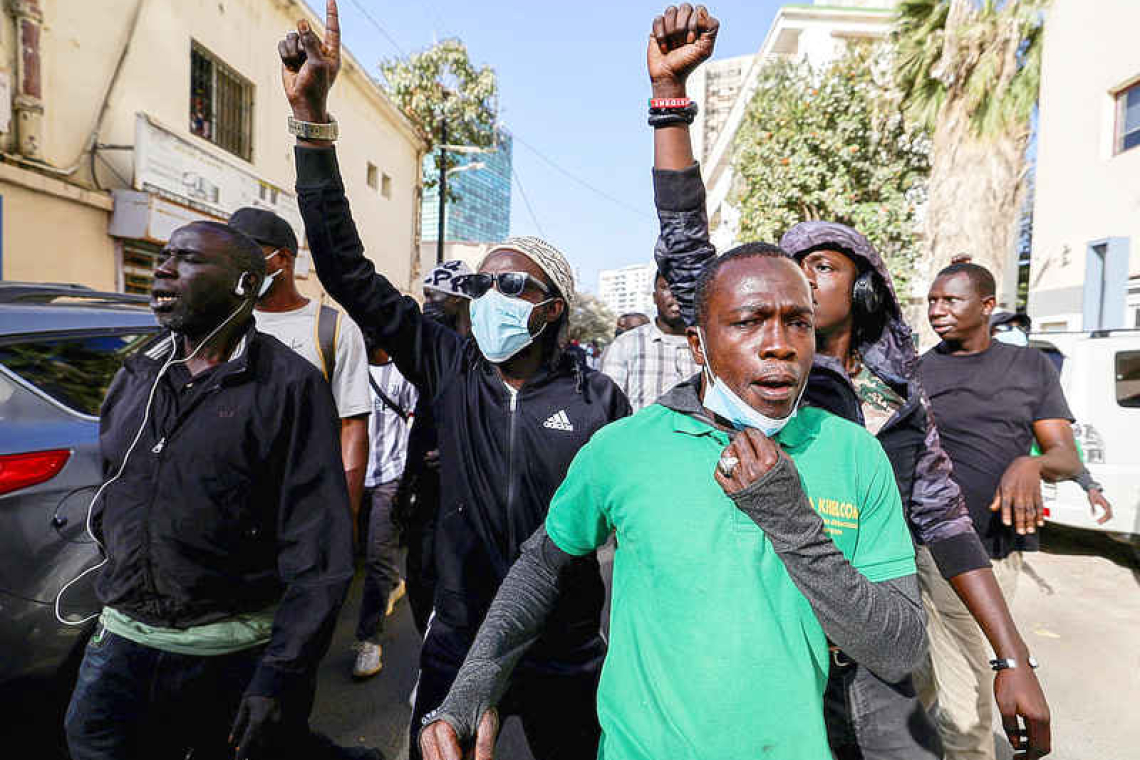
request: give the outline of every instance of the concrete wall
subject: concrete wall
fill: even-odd
[[[1130,238],[1130,278],[1140,277],[1140,147],[1114,156],[1115,93],[1123,86],[1140,78],[1140,59],[1136,52],[1135,30],[1140,27],[1140,4],[1132,0],[1054,0],[1047,22],[1043,60],[1032,259],[1030,277],[1029,312],[1035,323],[1080,330],[1088,242],[1116,236]]]
[[[190,41],[198,43],[254,84],[252,159],[247,169],[276,186],[292,190],[295,178],[292,156],[294,139],[285,129],[289,108],[282,91],[276,42],[303,17],[318,21],[300,0],[144,0],[141,15],[99,136],[100,143],[130,146],[134,143],[136,114],[142,111],[202,149],[245,163],[189,132]],[[422,142],[351,55],[347,55],[330,99],[330,110],[340,122],[339,158],[353,211],[369,256],[400,287],[410,283],[418,250],[418,204]],[[130,18],[139,0],[41,0],[44,16],[42,62],[45,106],[44,157],[49,164],[66,168],[82,156],[81,166],[67,181],[92,189],[95,185],[84,150],[119,56],[128,38]],[[100,151],[97,182],[104,188],[128,187],[133,175],[133,153],[129,151]],[[5,249],[5,278],[13,277],[12,271],[30,272],[37,279],[56,279],[66,271],[38,261],[22,262],[27,246]],[[44,211],[59,224],[94,225],[106,236],[107,214],[68,216],[58,210]],[[0,70],[14,70],[11,17],[5,17],[0,34]],[[5,237],[35,237],[30,218],[16,217],[5,207]],[[368,162],[392,179],[388,199],[365,182]],[[103,272],[106,256],[92,249],[99,280],[114,282],[115,272]],[[301,286],[312,294],[318,289],[315,282]],[[0,177],[0,194],[9,192]]]
[[[81,283],[99,290],[116,291],[116,248],[113,240],[105,233],[110,206],[109,199],[87,192],[66,192],[70,188],[63,183],[34,176],[39,182],[30,187],[19,181],[24,179],[9,167],[0,165],[0,195],[4,220],[2,242],[2,275],[5,280],[67,282]]]

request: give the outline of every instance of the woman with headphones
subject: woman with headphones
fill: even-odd
[[[855,230],[839,223],[812,221],[796,224],[782,237],[780,245],[798,260],[811,284],[815,303],[816,355],[804,400],[860,424],[876,435],[892,464],[907,518],[920,552],[928,552],[992,644],[999,662],[1026,662],[1027,648],[1015,626],[955,482],[917,374],[917,353],[910,328],[905,324],[885,263],[867,239]],[[943,748],[909,677],[900,683],[887,683],[834,648],[825,705],[830,743],[837,759],[912,760],[942,757]],[[1012,746],[1049,752],[1049,709],[1031,667],[1006,667],[998,671],[993,690]],[[923,588],[924,603],[931,605],[930,590]],[[955,757],[954,748],[946,746],[947,757]],[[1017,725],[1020,715],[1028,732]]]

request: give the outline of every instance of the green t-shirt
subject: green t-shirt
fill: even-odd
[[[830,757],[821,707],[828,666],[828,645],[822,628],[763,531],[726,496],[712,475],[729,436],[704,423],[656,404],[599,431],[577,455],[550,508],[545,526],[552,540],[568,554],[587,555],[616,530],[610,643],[597,696],[603,736],[598,756],[607,760],[659,760],[665,758],[824,760]],[[891,467],[877,440],[860,427],[816,408],[803,408],[776,438],[796,463],[806,491],[839,549],[872,582],[914,574],[914,552]]]

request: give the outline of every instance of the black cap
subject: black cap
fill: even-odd
[[[249,236],[260,244],[288,250],[295,254],[298,250],[297,238],[290,224],[280,216],[268,210],[252,207],[244,207],[234,212],[229,219],[228,224]]]
[[[1007,324],[1011,324],[1023,326],[1027,330],[1031,329],[1031,320],[1029,316],[1022,312],[1017,312],[999,311],[992,314],[989,321],[989,326],[992,328],[999,325]]]

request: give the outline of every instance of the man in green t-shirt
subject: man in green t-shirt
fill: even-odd
[[[809,285],[799,268],[780,248],[762,243],[746,244],[713,260],[705,225],[684,215],[704,215],[703,202],[684,206],[699,211],[671,212],[670,192],[680,171],[693,168],[685,122],[656,129],[655,180],[662,225],[658,264],[668,278],[694,266],[704,269],[696,286],[675,291],[687,319],[689,347],[703,371],[634,416],[604,427],[580,450],[552,503],[545,525],[528,540],[490,609],[445,703],[425,717],[419,743],[427,760],[451,760],[473,741],[478,760],[490,759],[499,724],[495,710],[515,663],[542,632],[547,615],[568,583],[566,570],[616,534],[610,644],[598,692],[598,714],[603,731],[599,758],[654,760],[665,757],[819,759],[830,757],[821,706],[831,644],[888,679],[899,679],[915,666],[924,650],[923,618],[915,576],[914,554],[890,465],[876,439],[860,427],[817,409],[796,409],[814,354],[813,306]],[[706,13],[683,6],[657,18],[648,56],[656,97],[669,98],[668,81],[709,56],[718,26]]]

